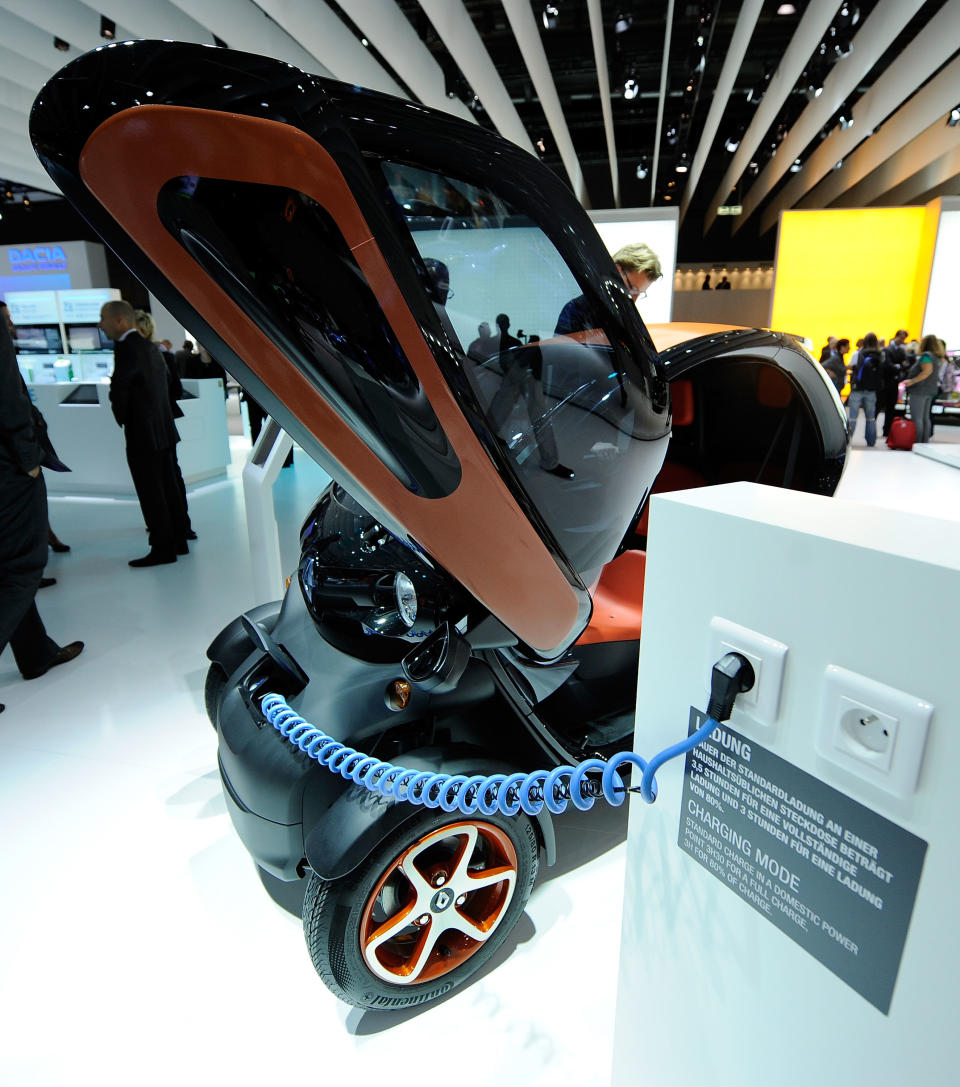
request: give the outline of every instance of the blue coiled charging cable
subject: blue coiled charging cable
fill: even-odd
[[[262,714],[285,739],[332,772],[382,797],[468,815],[515,815],[520,811],[534,817],[545,807],[553,814],[562,814],[570,803],[586,812],[600,795],[612,806],[622,805],[626,790],[618,769],[628,764],[641,770],[640,795],[649,804],[657,798],[656,772],[665,762],[689,751],[708,738],[712,731],[729,716],[737,693],[751,689],[755,677],[750,663],[738,653],[728,653],[714,665],[706,722],[689,737],[661,751],[648,762],[634,752],[622,751],[608,760],[590,758],[575,766],[563,765],[550,770],[537,770],[527,773],[480,775],[449,774],[405,768],[363,753],[332,738],[297,714],[280,695],[269,693],[261,701]],[[601,774],[599,792],[589,774]]]

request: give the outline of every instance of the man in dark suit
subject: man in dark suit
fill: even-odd
[[[186,515],[176,475],[175,447],[179,439],[173,420],[168,393],[166,367],[158,349],[141,335],[137,328],[135,311],[128,302],[111,300],[101,308],[100,328],[115,344],[115,363],[110,392],[111,407],[118,423],[124,430],[128,463],[148,532],[150,550],[148,554],[129,563],[133,567],[146,567],[176,562],[178,555],[188,554]]]
[[[80,641],[61,647],[48,636],[35,604],[35,597],[47,558],[48,538],[45,483],[40,469],[43,452],[37,437],[31,403],[20,377],[13,344],[6,325],[0,321],[0,653],[10,641],[18,668],[25,679],[38,678],[51,668],[74,659],[84,647]]]

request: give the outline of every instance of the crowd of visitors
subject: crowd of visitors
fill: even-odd
[[[917,444],[929,441],[934,427],[934,406],[937,400],[951,396],[960,386],[960,369],[956,360],[948,357],[945,341],[930,333],[921,340],[910,340],[907,329],[898,329],[888,343],[870,331],[856,342],[855,349],[847,361],[851,341],[831,336],[821,350],[820,361],[838,391],[845,396],[851,438],[861,410],[865,420],[864,436],[868,448],[876,444],[878,415],[883,414],[882,437],[888,438],[899,408],[915,423]]]

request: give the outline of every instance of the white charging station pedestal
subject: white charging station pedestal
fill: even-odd
[[[294,442],[271,417],[267,417],[243,470],[242,478],[253,584],[257,599],[264,601],[278,599],[283,594],[284,582],[278,528],[274,506],[273,487]]]
[[[958,1048],[954,1001],[960,958],[956,926],[960,857],[956,812],[959,761],[957,624],[960,613],[960,524],[815,496],[741,483],[652,498],[639,672],[636,751],[648,758],[699,722],[708,700],[709,665],[726,647],[740,648],[759,665],[759,685],[703,748],[667,763],[658,773],[659,797],[652,807],[631,798],[613,1075],[616,1087],[652,1081],[669,1087],[932,1083],[952,1081]]]

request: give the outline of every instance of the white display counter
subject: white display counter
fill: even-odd
[[[958,880],[954,808],[960,743],[951,652],[960,595],[960,524],[828,498],[739,483],[652,498],[641,648],[636,749],[647,757],[686,734],[692,708],[705,709],[710,661],[718,656],[716,618],[735,624],[733,640],[751,631],[782,644],[782,673],[770,668],[773,642],[761,647],[761,690],[771,696],[765,714],[747,698],[699,753],[662,766],[656,804],[631,800],[613,1083],[621,1087],[647,1080],[677,1087],[842,1084],[938,1083],[947,1075],[957,1051],[951,993],[960,963],[955,927]],[[893,610],[880,604],[888,586],[898,586],[907,603]]]
[[[61,460],[71,468],[71,473],[44,472],[48,491],[55,495],[91,495],[136,496],[127,465],[123,433],[113,417],[109,400],[109,383],[68,383],[28,385],[30,395],[46,419],[51,440]],[[182,386],[189,398],[179,401],[185,416],[175,421],[181,440],[177,448],[180,467],[187,485],[225,475],[230,456],[223,384],[219,379],[183,379]]]

